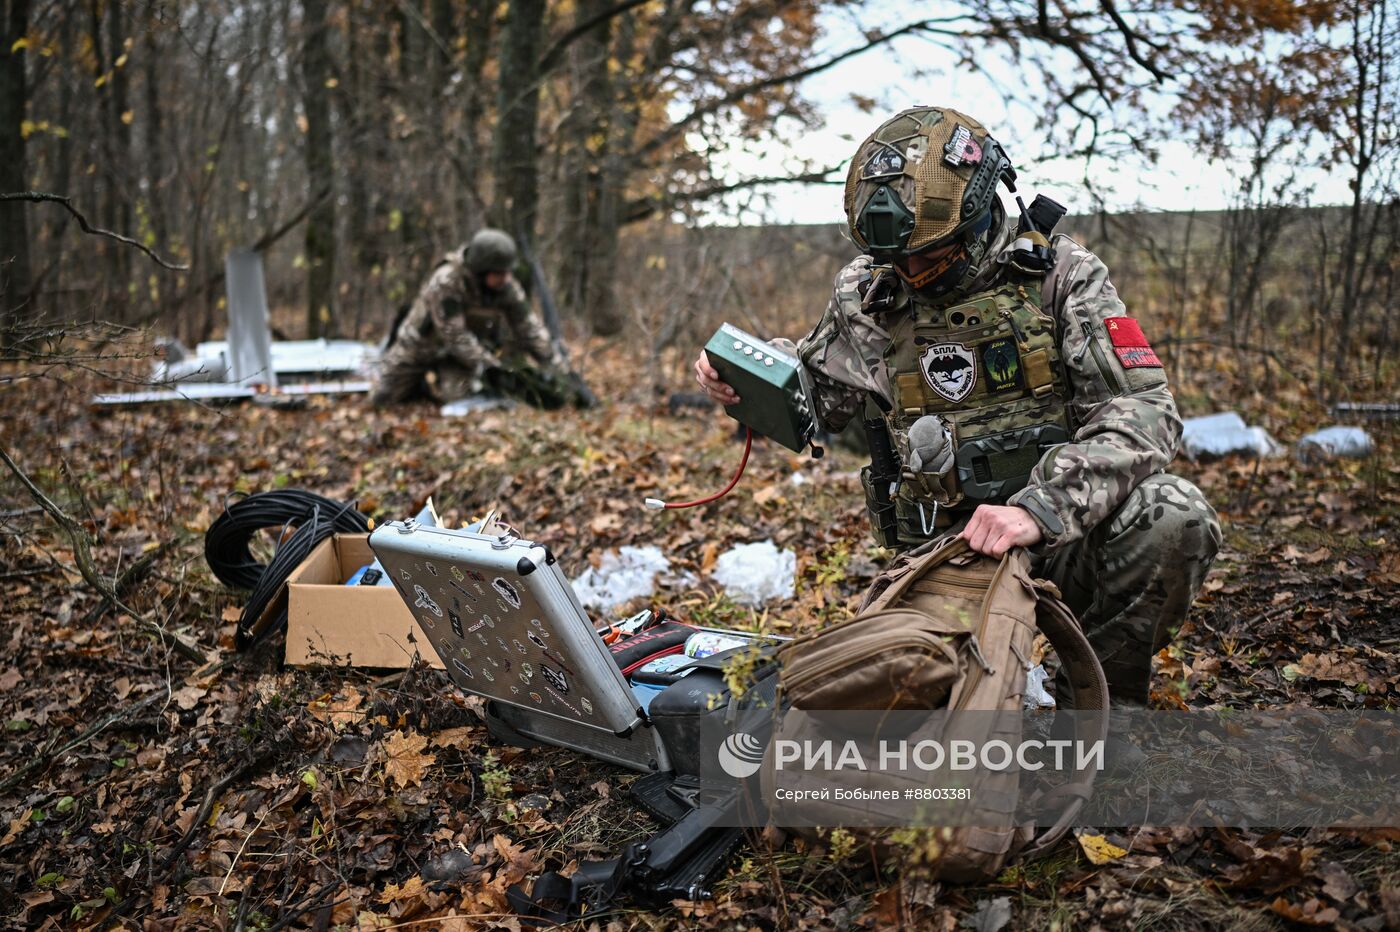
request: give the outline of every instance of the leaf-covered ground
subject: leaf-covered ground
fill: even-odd
[[[658,593],[670,610],[709,623],[797,630],[844,617],[887,555],[868,544],[854,455],[838,449],[819,462],[761,445],[738,492],[715,506],[658,516],[641,510],[642,497],[706,492],[724,483],[739,455],[728,423],[707,409],[672,409],[632,398],[587,413],[491,412],[469,420],[444,420],[427,404],[375,412],[361,400],[319,400],[300,410],[182,406],[93,412],[83,399],[96,382],[27,379],[0,390],[0,447],[94,539],[93,565],[118,586],[121,609],[105,605],[82,577],[71,541],[7,470],[0,478],[0,645],[0,922],[10,927],[291,928],[515,927],[503,890],[539,871],[610,853],[656,828],[627,801],[629,773],[562,750],[522,751],[490,743],[472,705],[434,670],[282,669],[280,641],[236,654],[231,634],[243,594],[224,589],[203,564],[202,535],[230,492],[299,486],[349,500],[381,520],[413,513],[430,494],[447,521],[459,522],[494,508],[553,547],[571,574],[619,544],[653,544],[703,580],[695,590]],[[972,888],[925,882],[914,863],[878,863],[869,852],[788,844],[747,849],[708,903],[593,917],[596,927],[1281,928],[1293,923],[1400,929],[1400,829],[1295,834],[1147,827],[1097,842],[1068,840],[1052,857],[1007,871],[996,884]],[[1302,465],[1292,458],[1175,464],[1204,488],[1226,522],[1226,548],[1187,624],[1160,658],[1154,700],[1165,707],[1306,705],[1393,708],[1400,699],[1400,470],[1394,426],[1371,424],[1380,446],[1371,458]],[[704,576],[717,555],[732,544],[769,538],[799,553],[798,596],[756,615],[727,601]],[[1246,416],[1291,441],[1321,416],[1304,398],[1240,397]],[[629,368],[623,350],[602,349],[589,360],[595,386],[615,399],[629,396],[605,376]],[[684,361],[668,361],[684,387]]]

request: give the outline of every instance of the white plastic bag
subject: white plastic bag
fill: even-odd
[[[1236,411],[1224,413],[1185,419],[1183,423],[1183,446],[1187,456],[1194,460],[1203,455],[1219,457],[1234,453],[1245,453],[1257,456],[1275,456],[1284,449],[1261,427],[1249,427]]]
[[[637,547],[624,545],[620,550],[605,553],[596,569],[590,567],[574,581],[574,590],[580,601],[585,607],[608,611],[635,598],[651,595],[655,591],[657,575],[670,570],[670,562],[656,546]]]
[[[738,604],[754,607],[770,600],[791,598],[795,591],[796,554],[790,550],[779,551],[771,539],[762,542],[739,545],[720,555],[716,562],[712,576]]]
[[[1297,454],[1300,460],[1309,462],[1336,457],[1363,457],[1369,455],[1374,447],[1372,439],[1368,433],[1360,427],[1332,426],[1314,432],[1305,436],[1298,441]]]

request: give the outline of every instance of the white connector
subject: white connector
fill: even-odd
[[[647,498],[645,501],[645,508],[648,510],[663,510],[665,507],[665,502],[659,499],[653,498]]]

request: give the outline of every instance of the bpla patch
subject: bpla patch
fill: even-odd
[[[1163,368],[1163,364],[1148,342],[1137,320],[1130,317],[1110,317],[1104,321],[1114,351],[1125,369],[1143,367]]]
[[[1020,373],[1019,355],[1012,338],[1000,338],[984,344],[981,350],[984,371],[991,391],[1000,391],[1014,388],[1018,385]]]
[[[941,396],[952,402],[961,401],[969,395],[975,386],[977,369],[973,352],[962,343],[942,343],[928,347],[920,357],[921,368],[930,387]]]

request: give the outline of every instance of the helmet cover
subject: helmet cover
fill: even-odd
[[[861,144],[849,169],[845,187],[844,205],[853,238],[866,252],[883,261],[924,251],[932,245],[948,241],[984,220],[996,199],[996,183],[1004,176],[1014,184],[1015,173],[1003,149],[977,120],[955,110],[923,106],[905,110],[885,122]]]

